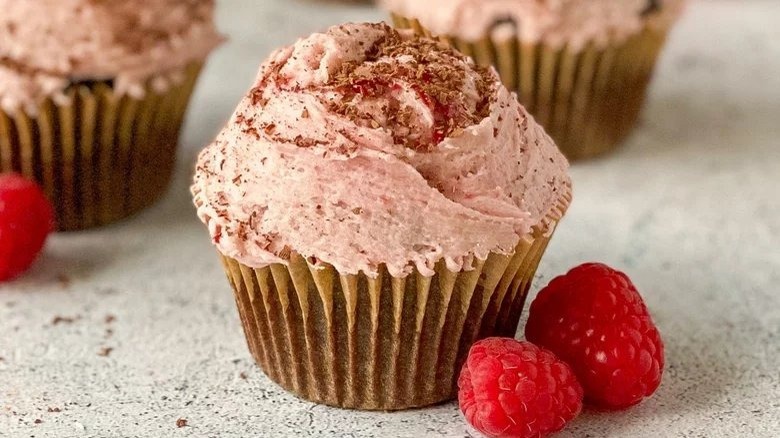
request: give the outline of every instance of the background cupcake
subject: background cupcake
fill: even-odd
[[[506,86],[517,93],[521,102],[547,130],[569,159],[591,157],[611,150],[629,134],[638,117],[655,64],[670,28],[683,8],[684,0],[504,0],[485,1],[467,0],[435,0],[424,2],[413,0],[380,0],[391,13],[397,27],[413,29],[421,34],[438,36],[482,64],[496,66]]]
[[[39,181],[55,205],[59,229],[66,230],[85,228],[115,221],[151,204],[164,192],[172,172],[179,130],[189,98],[204,59],[221,40],[213,24],[214,1],[208,0],[127,0],[119,2],[76,0],[0,0],[0,123],[0,171],[17,171]]]
[[[369,409],[400,409],[437,403],[453,397],[456,373],[472,342],[484,336],[514,335],[524,300],[540,258],[571,198],[566,159],[502,84],[493,69],[481,68],[436,40],[401,35],[384,24],[347,24],[313,35],[275,53],[262,65],[255,83],[215,142],[201,152],[192,189],[196,206],[220,253],[234,291],[250,350],[269,377],[287,389],[309,400],[345,407]]]

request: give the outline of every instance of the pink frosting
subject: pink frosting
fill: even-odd
[[[381,4],[391,12],[410,18],[415,18],[435,34],[454,35],[466,40],[475,41],[491,34],[497,39],[517,35],[521,41],[537,42],[542,41],[557,46],[566,44],[577,51],[592,41],[598,44],[604,44],[615,39],[623,39],[641,30],[645,24],[661,24],[673,21],[680,13],[685,0],[425,0],[380,0]],[[518,27],[515,31],[508,22],[515,22]]]
[[[115,89],[120,93],[142,94],[144,82],[153,77],[158,78],[157,84],[162,88],[167,80],[176,80],[189,63],[201,60],[222,41],[213,23],[214,0],[125,0],[119,1],[97,0],[0,0],[0,81],[0,108],[10,112],[21,107],[33,112],[40,99],[60,93],[72,82],[86,80],[113,80]]]
[[[492,252],[508,254],[537,227],[545,231],[553,226],[550,217],[569,199],[571,183],[567,172],[568,164],[550,138],[500,82],[495,71],[476,67],[472,61],[434,42],[399,33],[382,24],[347,24],[313,35],[275,53],[263,64],[255,83],[217,139],[200,154],[192,190],[198,214],[207,225],[216,246],[224,254],[255,268],[286,261],[292,250],[314,263],[329,263],[342,273],[376,275],[379,265],[384,263],[392,276],[405,276],[415,267],[424,274],[433,275],[433,265],[443,259],[450,270],[470,269],[475,258],[484,259]]]

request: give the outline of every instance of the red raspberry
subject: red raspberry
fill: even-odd
[[[5,281],[17,276],[29,268],[40,252],[48,235],[54,228],[53,208],[40,188],[34,183],[17,174],[1,174],[0,179],[0,281]]]
[[[589,263],[580,266],[552,280],[548,286],[541,290],[531,306],[525,333],[527,340],[549,349],[572,367],[584,389],[586,402],[603,408],[620,409],[634,405],[654,393],[660,384],[664,362],[663,342],[639,293],[626,275],[603,264]]]
[[[473,344],[459,378],[459,405],[468,422],[479,431],[491,437],[526,438],[542,437],[561,430],[568,422],[578,415],[582,407],[583,391],[569,366],[557,359],[553,354],[530,343],[507,338],[488,338]]]

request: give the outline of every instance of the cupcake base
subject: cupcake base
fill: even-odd
[[[68,104],[59,104],[50,99],[43,102],[34,117],[20,110],[13,114],[0,113],[0,171],[20,173],[39,182],[55,208],[58,231],[83,229],[115,222],[149,206],[164,194],[173,171],[179,133],[188,102],[201,68],[199,64],[188,67],[183,80],[159,95],[149,85],[142,99],[117,95],[109,84],[99,82],[75,85],[67,91]]]
[[[495,66],[507,88],[517,92],[520,101],[556,142],[563,153],[571,160],[590,158],[613,150],[629,135],[639,116],[649,83],[668,31],[655,26],[647,26],[643,31],[622,42],[602,47],[591,44],[580,50],[565,47],[552,47],[544,43],[524,44],[516,38],[493,40],[487,37],[479,41],[467,41],[448,36],[438,36],[439,39],[450,44],[480,64]],[[395,27],[414,30],[418,34],[432,37],[431,33],[416,20],[393,14]]]
[[[229,257],[221,257],[233,289],[250,351],[257,362],[271,379],[287,390],[307,400],[339,407],[372,410],[395,410],[426,406],[449,400],[456,396],[459,371],[471,345],[479,339],[491,336],[514,336],[529,288],[538,265],[554,229],[554,222],[546,233],[538,232],[518,245],[513,255],[491,254],[487,260],[477,262],[474,270],[458,272],[448,271],[443,262],[438,264],[433,277],[425,277],[416,271],[405,278],[391,277],[383,267],[376,279],[362,275],[341,275],[331,267],[314,268],[299,255],[293,253],[288,265],[277,264],[255,270]],[[557,219],[563,215],[566,206],[556,211]]]

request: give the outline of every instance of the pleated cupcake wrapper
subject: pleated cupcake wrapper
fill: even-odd
[[[231,258],[222,256],[224,267],[233,289],[250,351],[267,375],[285,389],[307,400],[339,407],[373,410],[396,410],[429,405],[452,399],[456,394],[457,376],[470,346],[478,339],[490,336],[514,336],[531,282],[557,222],[567,208],[570,197],[566,198],[559,208],[554,211],[550,228],[521,241],[512,255],[491,254],[486,260],[477,262],[474,271],[450,272],[442,261],[437,265],[433,277],[425,277],[416,271],[405,278],[391,277],[383,266],[376,279],[361,275],[341,275],[331,267],[314,267],[298,254],[292,254],[288,266],[279,264],[257,269],[250,268]]]
[[[188,102],[201,68],[201,64],[189,66],[182,81],[171,85],[164,93],[156,93],[150,84],[142,99],[117,95],[108,84],[78,85],[67,91],[68,104],[59,104],[50,99],[40,105],[37,115],[32,116],[21,110],[11,115],[0,110],[0,171],[20,173],[39,182],[54,206],[59,230],[78,230],[111,223],[128,216],[154,203],[166,190],[173,170],[179,133]]]
[[[488,37],[476,42],[463,40],[448,36],[437,37],[453,46],[480,64],[495,66],[507,88],[517,92],[520,101],[553,138],[563,153],[571,160],[588,158],[611,151],[629,135],[639,116],[656,62],[665,42],[668,29],[657,25],[647,27],[629,39],[607,46],[591,44],[578,51],[568,47],[555,47],[542,43],[522,43],[516,38],[492,39]],[[396,27],[413,30],[419,34],[432,37],[431,33],[416,20],[393,14],[393,20]]]

